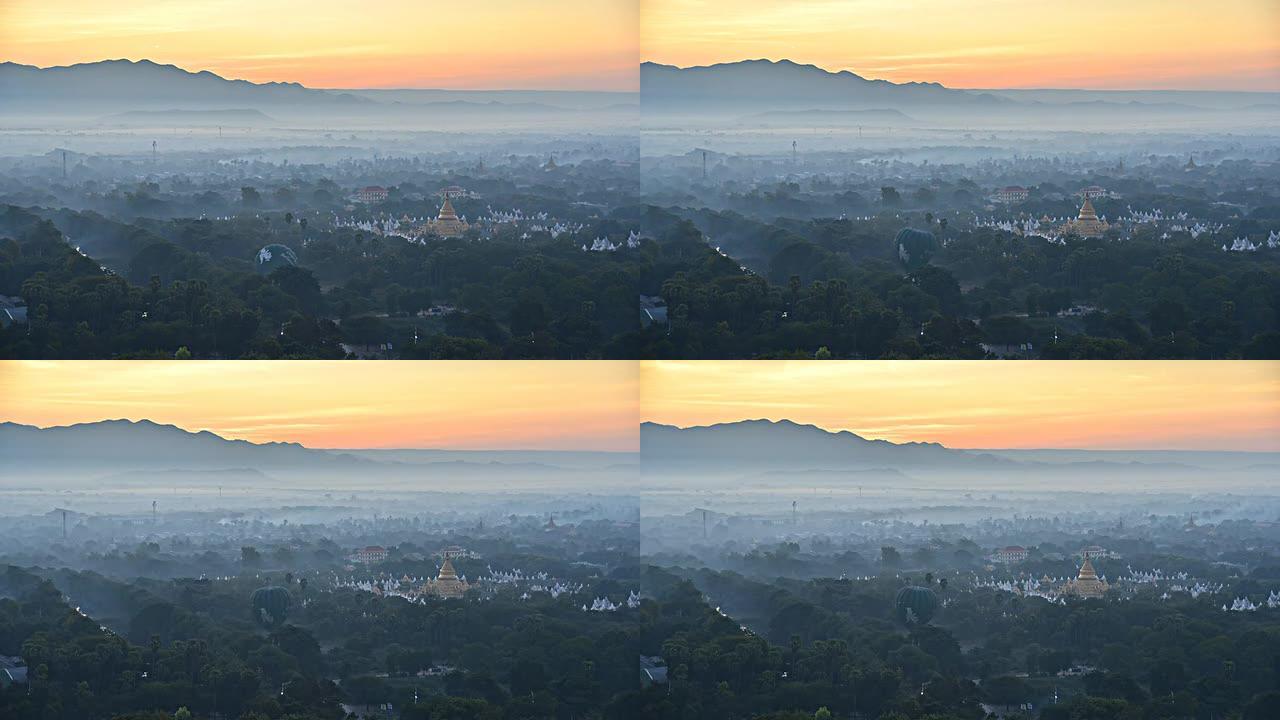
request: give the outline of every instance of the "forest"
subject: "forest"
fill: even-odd
[[[662,249],[640,291],[665,299],[669,326],[650,326],[643,337],[642,356],[664,358],[979,358],[993,356],[1080,359],[1280,358],[1280,267],[1264,253],[1226,253],[1201,240],[1146,237],[1073,239],[1059,245],[987,227],[962,229],[930,213],[878,215],[867,220],[835,219],[758,221],[730,212],[660,210],[650,207],[642,224]],[[737,257],[753,258],[741,266]]]
[[[89,573],[61,571],[56,579],[108,609],[132,615],[121,631],[106,629],[70,603],[54,582],[31,571],[8,566],[0,582],[0,655],[21,656],[29,669],[29,685],[0,688],[0,717],[133,720],[188,717],[336,719],[346,716],[342,707],[393,705],[401,718],[586,718],[619,695],[636,691],[635,630],[624,613],[582,612],[569,597],[522,602],[517,598],[434,600],[422,605],[345,588],[322,592],[303,575],[285,573],[273,578],[245,575],[228,582],[199,579],[124,582]],[[624,575],[597,583],[599,593],[615,592],[628,581]]]
[[[468,598],[417,603],[327,586],[316,573],[249,574],[230,578],[122,581],[83,571],[43,572],[9,566],[0,581],[0,655],[20,656],[29,667],[29,685],[0,689],[3,717],[28,718],[343,718],[346,708],[391,704],[402,718],[489,718],[498,719],[663,718],[978,720],[989,713],[1054,720],[1267,720],[1280,711],[1280,620],[1273,611],[1224,612],[1208,597],[1165,600],[1150,594],[1056,603],[968,585],[955,574],[762,580],[710,569],[620,567],[590,591],[611,594],[639,581],[646,597],[635,612],[583,612],[567,599]],[[120,629],[107,629],[63,593],[90,598],[105,615],[131,617]],[[638,655],[666,669],[657,683],[637,673]]]
[[[643,584],[657,599],[640,637],[644,652],[664,656],[671,687],[646,691],[646,706],[626,717],[683,718],[712,717],[794,720],[804,718],[979,719],[996,710],[1007,717],[1032,717],[1027,704],[1045,720],[1262,720],[1280,715],[1280,620],[1275,613],[1224,613],[1208,598],[1164,602],[1152,597],[1071,601],[1063,605],[985,589],[969,590],[928,573],[913,579],[938,597],[939,607],[931,622],[904,622],[895,615],[895,596],[911,578],[776,580],[749,579],[732,572],[650,568]],[[738,625],[736,610],[757,616],[759,627]]]
[[[59,211],[48,218],[12,206],[0,214],[0,293],[24,298],[30,322],[0,331],[0,356],[48,358],[340,358],[347,354],[341,344],[374,348],[373,355],[409,358],[584,358],[629,356],[637,327],[633,263],[618,253],[585,253],[569,238],[496,238],[480,243],[457,237],[419,245],[354,229],[315,230],[289,214],[260,218],[113,221],[89,212]],[[254,257],[266,245],[282,245],[297,253],[297,264],[255,268]],[[600,221],[598,233],[626,236],[625,225],[617,219]],[[58,227],[74,228],[78,236],[94,239],[76,249]],[[99,256],[111,258],[120,273],[100,265]],[[431,314],[423,312],[442,305],[448,309]]]
[[[111,220],[92,211],[41,211],[10,206],[0,213],[0,294],[23,298],[29,322],[0,329],[0,355],[7,357],[90,358],[340,358],[345,356],[410,358],[823,358],[1270,359],[1280,357],[1280,269],[1267,252],[1232,254],[1189,236],[1073,239],[1059,244],[922,213],[883,213],[867,219],[755,220],[730,211],[681,211],[650,206],[620,206],[570,238],[541,230],[527,237],[501,232],[487,238],[437,238],[421,244],[345,226],[320,227],[286,211],[223,218]],[[625,238],[637,226],[643,231],[638,246],[584,253],[577,237]],[[642,323],[637,297],[657,297],[666,310],[660,322]],[[262,247],[287,248],[297,262],[254,263]]]

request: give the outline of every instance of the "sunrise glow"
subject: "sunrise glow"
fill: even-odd
[[[1106,89],[1280,90],[1280,5],[1271,0],[1227,0],[1215,3],[1169,3],[1158,0],[1053,2],[1034,0],[985,0],[959,3],[948,0],[700,0],[645,0],[642,16],[642,54],[645,60],[682,66],[701,65],[755,58],[788,59],[833,70],[849,70],[869,78],[896,81],[931,81],[958,88],[1073,88]]]
[[[3,0],[0,4],[0,59],[44,67],[121,58],[171,64],[193,71],[208,70],[228,78],[256,81],[291,81],[318,88],[389,88],[635,90],[638,86],[638,0],[484,0],[468,3],[410,0],[357,3],[329,0],[213,0],[195,3],[166,0],[122,0],[108,4],[86,0]]]
[[[638,449],[638,367],[630,362],[483,361],[371,363],[338,361],[294,362],[257,361],[79,362],[8,361],[0,364],[0,420],[45,427],[120,418],[152,421],[254,442],[289,441],[316,448],[410,448],[634,451]]]
[[[647,362],[641,370],[643,419],[683,427],[761,418],[813,424],[831,430],[847,430],[872,439],[939,442],[955,448],[1056,448],[1280,451],[1280,362],[1110,362],[1098,361],[1025,363],[894,361],[831,362],[739,362]]]

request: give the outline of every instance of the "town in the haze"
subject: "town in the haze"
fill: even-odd
[[[1280,0],[1017,0],[529,0],[313,2],[290,0],[0,0],[0,720],[1280,720]]]
[[[9,357],[160,358],[306,358],[465,359],[633,357],[639,329],[635,285],[642,264],[638,183],[637,94],[625,91],[459,91],[347,92],[246,82],[188,68],[141,60],[92,62],[57,70],[7,63],[0,68],[0,238],[6,243],[0,282],[0,355]]]
[[[445,463],[428,451],[324,451],[232,442],[155,423],[109,421],[46,429],[11,423],[0,429],[0,446],[28,484],[5,489],[0,614],[1,707],[22,714],[52,702],[72,715],[156,704],[210,717],[418,718],[453,712],[475,717],[683,717],[677,707],[712,715],[814,707],[835,717],[1072,718],[1084,709],[1110,719],[1177,706],[1255,719],[1274,709],[1272,666],[1280,609],[1276,549],[1280,499],[1269,488],[1275,453],[1086,453],[1053,460],[1053,451],[977,453],[938,446],[879,445],[871,456],[862,439],[796,423],[756,421],[684,429],[647,423],[641,430],[640,476],[619,468],[627,456],[453,453]],[[94,666],[65,665],[89,651],[118,654]],[[93,690],[77,697],[65,686],[73,677]],[[179,447],[191,460],[182,468],[168,454]]]
[[[394,363],[370,377],[359,363],[0,364],[5,401],[0,438],[0,718],[145,718],[371,720],[598,717],[604,709],[632,707],[640,693],[638,628],[660,609],[642,593],[632,373],[621,363]],[[157,415],[132,420],[104,418],[101,382],[148,405]],[[27,414],[56,406],[83,413],[80,422],[41,421]],[[502,387],[510,408],[483,401],[493,387]],[[137,374],[155,371],[169,377],[135,385]]]
[[[933,363],[642,363],[638,378],[632,363],[388,363],[374,376],[360,363],[6,363],[0,370],[7,406],[0,438],[0,717],[111,718],[309,719],[572,718],[796,717],[1047,720],[1222,717],[1267,718],[1279,699],[1274,671],[1280,624],[1280,497],[1275,490],[1277,399],[1275,363],[963,363],[940,375]],[[103,413],[140,406],[159,419],[109,419]]]
[[[682,67],[645,63],[638,68],[642,92],[496,92],[284,90],[148,61],[80,63],[66,68],[0,65],[0,239],[0,354],[10,357],[153,358],[699,358],[835,358],[1257,359],[1279,357],[1280,147],[1276,92],[979,91],[878,81],[780,59]],[[226,98],[212,101],[196,91],[212,83]]]
[[[1280,176],[1274,92],[1201,93],[968,90],[870,80],[853,73],[780,58],[682,66],[643,64],[641,193],[652,207],[643,228],[660,245],[707,246],[705,266],[643,285],[642,294],[660,298],[667,318],[654,334],[659,357],[1004,358],[1099,359],[1276,357],[1277,328],[1272,300],[1280,255],[1280,220],[1276,213]]]
[[[637,688],[636,654],[629,636],[641,613],[634,517],[625,499],[599,498],[589,506],[571,506],[549,497],[469,499],[441,512],[432,508],[459,498],[413,493],[396,497],[397,514],[356,517],[356,506],[378,506],[380,491],[289,508],[271,504],[305,502],[307,490],[255,497],[255,509],[197,509],[199,487],[164,493],[155,516],[143,495],[134,495],[139,512],[102,509],[78,491],[51,512],[5,517],[3,536],[13,545],[4,553],[0,589],[0,626],[11,630],[15,612],[78,622],[44,630],[48,650],[37,652],[29,639],[14,651],[10,676],[0,687],[0,708],[17,718],[55,697],[66,712],[87,717],[108,708],[117,718],[143,703],[186,708],[202,717],[386,717],[387,709],[418,704],[429,711],[500,717],[512,707],[544,717],[587,712]],[[78,648],[145,648],[159,645],[159,654],[124,654],[81,676],[94,692],[80,700],[62,694],[63,670],[47,663],[73,657]],[[567,518],[557,532],[546,531],[546,516],[526,511],[556,506]],[[223,500],[232,505],[245,490],[223,486]],[[198,675],[174,674],[179,663],[197,662]],[[148,694],[142,701],[128,683]],[[388,546],[364,545],[376,538]]]
[[[641,554],[650,569],[641,597],[689,606],[699,599],[714,608],[714,621],[687,622],[676,639],[645,644],[643,668],[657,667],[678,704],[706,717],[846,717],[1053,720],[1152,718],[1268,718],[1280,709],[1276,667],[1280,622],[1280,496],[1274,483],[1277,380],[1273,363],[1073,363],[1045,372],[1042,364],[951,363],[946,374],[927,363],[723,363],[646,363],[647,396],[641,430]],[[1166,390],[1177,387],[1182,401],[1170,405]],[[1246,394],[1226,389],[1236,383],[1253,388]],[[1157,450],[1175,436],[1177,449]]]

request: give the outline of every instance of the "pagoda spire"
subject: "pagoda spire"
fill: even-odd
[[[1078,220],[1098,220],[1097,214],[1088,195],[1086,194],[1078,216]]]

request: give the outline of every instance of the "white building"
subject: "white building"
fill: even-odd
[[[1023,202],[1029,198],[1029,189],[1019,186],[1007,186],[996,191],[993,198],[998,202],[1008,204]]]

